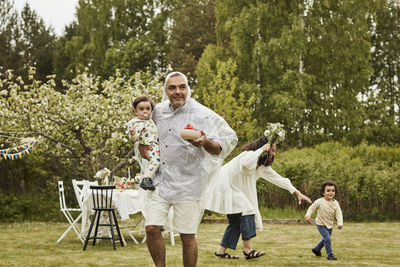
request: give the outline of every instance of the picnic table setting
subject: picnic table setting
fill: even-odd
[[[84,180],[80,181],[73,179],[72,183],[78,204],[80,208],[69,208],[66,206],[64,185],[63,181],[58,181],[60,205],[62,211],[69,222],[69,226],[56,242],[59,243],[72,229],[76,234],[77,238],[85,245],[84,250],[86,249],[86,244],[89,239],[94,239],[93,245],[101,239],[112,239],[115,250],[115,243],[119,237],[122,246],[127,244],[122,232],[125,231],[135,244],[144,243],[146,239],[145,234],[143,211],[143,203],[145,191],[139,187],[139,173],[132,178],[128,168],[128,177],[111,176],[111,171],[105,167],[94,175],[95,181]],[[171,235],[171,244],[174,245],[174,235],[171,225],[164,232],[165,236]],[[100,215],[96,216],[96,210],[100,210],[105,211]],[[73,216],[74,212],[79,212],[79,216]],[[170,213],[171,223],[173,214],[171,209]],[[138,240],[137,235],[144,236]]]

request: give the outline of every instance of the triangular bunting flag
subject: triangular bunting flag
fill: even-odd
[[[0,155],[3,155],[4,159],[12,159],[10,160],[18,159],[22,158],[25,153],[27,154],[31,154],[29,153],[32,152],[33,147],[38,144],[38,140],[33,138],[34,141],[18,146],[10,148],[0,150]],[[8,153],[12,151],[16,151],[17,153],[10,154]],[[31,140],[33,139],[31,138],[30,138]]]

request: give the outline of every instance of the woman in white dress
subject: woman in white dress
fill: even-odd
[[[293,186],[289,179],[282,177],[271,168],[272,163],[274,159],[276,148],[275,144],[269,145],[267,137],[262,137],[252,142],[244,145],[241,150],[242,152],[228,163],[224,165],[217,176],[213,185],[209,187],[207,194],[208,198],[205,202],[205,208],[218,213],[227,214],[229,223],[226,229],[219,247],[215,255],[218,258],[231,259],[236,259],[240,257],[230,255],[226,252],[227,248],[235,249],[241,233],[243,244],[243,252],[246,259],[257,258],[266,254],[265,252],[252,250],[251,239],[256,236],[256,228],[262,231],[262,221],[258,206],[256,182],[260,177],[296,195],[300,204],[303,199],[309,203],[313,202],[308,197],[304,195]]]

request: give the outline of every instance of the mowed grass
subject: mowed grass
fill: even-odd
[[[310,249],[320,238],[315,225],[291,224],[264,224],[264,230],[257,233],[257,237],[253,239],[254,249],[263,250],[267,253],[264,257],[246,261],[242,256],[242,241],[239,241],[237,250],[229,252],[242,258],[238,260],[230,260],[216,259],[214,255],[225,228],[226,224],[200,224],[198,235],[199,258],[197,266],[400,266],[400,223],[396,222],[384,223],[345,223],[344,227],[340,232],[336,227],[333,231],[333,251],[338,258],[338,262],[328,261],[324,250],[322,258],[314,257]],[[62,223],[15,223],[13,224],[0,224],[0,266],[154,266],[145,244],[135,245],[125,232],[124,236],[128,242],[127,247],[122,247],[118,244],[117,250],[113,251],[111,242],[105,239],[93,247],[90,243],[86,251],[82,251],[83,246],[72,231],[57,245],[56,240],[65,230],[68,224]],[[167,266],[182,266],[181,251],[182,247],[179,237],[176,237],[176,246],[172,246],[166,238]]]

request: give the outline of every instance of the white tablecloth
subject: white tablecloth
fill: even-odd
[[[142,193],[138,190],[125,190],[121,191],[117,189],[113,191],[113,204],[116,208],[120,214],[121,220],[125,220],[129,219],[129,215],[134,214],[142,210],[141,200],[142,198]],[[83,208],[82,213],[82,232],[84,232],[86,225],[87,220],[92,212],[93,204],[92,191],[89,189],[84,192]]]

